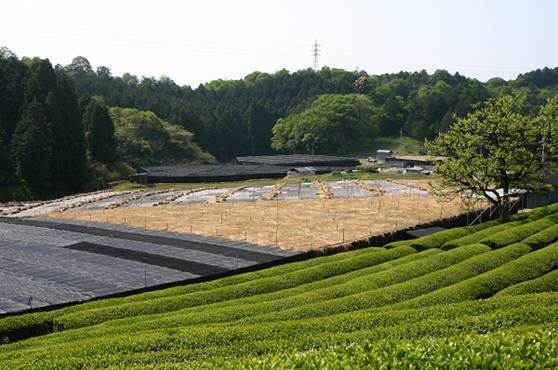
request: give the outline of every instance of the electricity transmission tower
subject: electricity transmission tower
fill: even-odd
[[[314,59],[313,64],[313,69],[316,70],[318,69],[319,64],[320,46],[317,41],[316,39],[313,48],[313,52],[312,54]]]

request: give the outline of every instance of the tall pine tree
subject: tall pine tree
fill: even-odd
[[[102,163],[111,163],[115,161],[116,157],[116,145],[114,124],[108,112],[107,106],[102,98],[98,97],[93,97],[87,106],[83,118],[83,122],[86,132],[86,139],[90,157]]]
[[[25,105],[21,121],[17,125],[13,138],[12,148],[16,174],[25,186],[33,196],[45,197],[50,194],[51,180],[52,134],[42,104],[37,102],[32,102]]]

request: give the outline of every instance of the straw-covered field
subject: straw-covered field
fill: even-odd
[[[245,202],[228,202],[213,204],[194,204],[186,206],[170,206],[118,208],[92,211],[76,211],[54,212],[50,216],[134,226],[139,227],[207,235],[265,245],[277,245],[285,249],[304,251],[399,229],[413,225],[459,214],[465,211],[459,199],[449,202],[429,195],[424,196],[377,196],[369,198],[296,200]]]

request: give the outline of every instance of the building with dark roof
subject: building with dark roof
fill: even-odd
[[[305,167],[309,166],[320,167],[340,167],[353,168],[359,165],[360,163],[357,159],[353,158],[324,155],[294,154],[290,155],[257,156],[249,156],[237,157],[236,160],[243,165],[268,165],[292,167]]]

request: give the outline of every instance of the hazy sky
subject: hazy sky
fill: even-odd
[[[429,71],[442,68],[484,80],[496,76],[512,79],[519,73],[546,66],[558,67],[558,0],[368,0],[333,1],[325,0],[253,0],[200,0],[196,1],[144,0],[44,1],[0,0],[0,44],[8,47],[20,56],[48,57],[53,64],[68,64],[77,54],[87,57],[94,67],[106,64],[116,76],[128,72],[141,76],[167,75],[178,83],[196,86],[200,83],[219,78],[237,79],[255,70],[271,72],[284,68],[292,71],[312,66],[312,44],[316,38],[321,45],[320,64],[352,70],[358,67],[372,74],[425,69]]]

